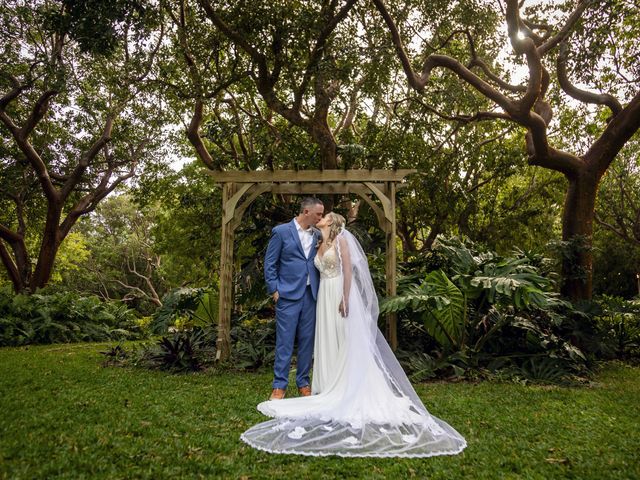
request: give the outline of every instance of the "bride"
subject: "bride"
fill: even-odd
[[[317,301],[312,396],[262,402],[257,410],[274,419],[253,426],[241,435],[241,439],[253,447],[270,452],[317,456],[334,455],[349,457],[424,457],[459,453],[467,446],[464,438],[444,421],[430,415],[411,385],[377,326],[378,304],[365,254],[354,236],[344,228],[345,222],[343,216],[330,212],[316,225],[322,233],[322,241],[314,260],[321,276]]]

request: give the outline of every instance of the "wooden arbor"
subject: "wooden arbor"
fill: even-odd
[[[396,295],[396,234],[395,195],[399,183],[408,175],[417,170],[404,170],[352,170],[294,171],[248,171],[210,172],[216,182],[223,185],[222,199],[223,205],[221,246],[217,356],[217,360],[227,360],[230,355],[230,323],[233,291],[232,278],[234,248],[234,232],[239,225],[248,206],[260,195],[267,192],[282,194],[357,194],[370,206],[376,215],[380,226],[386,234],[386,295]],[[397,319],[395,314],[390,314],[387,319],[387,338],[394,351],[397,346]]]

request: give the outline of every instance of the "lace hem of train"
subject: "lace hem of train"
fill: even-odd
[[[340,422],[309,418],[301,419],[274,419],[254,426],[241,435],[242,441],[255,448],[272,453],[314,456],[369,457],[427,457],[458,454],[467,446],[466,441],[446,423],[432,417],[434,425],[428,423],[397,426],[381,424],[366,424],[360,428]]]

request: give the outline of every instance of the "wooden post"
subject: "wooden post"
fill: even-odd
[[[391,213],[391,219],[387,221],[385,226],[386,238],[386,292],[387,296],[396,296],[396,262],[397,258],[396,237],[396,212],[395,208],[396,204],[396,186],[395,182],[387,182],[386,189],[386,193],[388,198],[391,203],[390,207]],[[397,314],[394,312],[388,314],[387,319],[387,337],[391,348],[394,352],[398,347],[397,329]]]
[[[219,279],[219,316],[217,342],[216,360],[221,361],[229,360],[230,355],[230,334],[231,314],[233,286],[232,281],[234,232],[233,217],[229,218],[223,214],[222,222],[221,241],[220,270]],[[223,207],[223,213],[228,202],[235,193],[235,184],[231,183],[224,183],[222,195]]]

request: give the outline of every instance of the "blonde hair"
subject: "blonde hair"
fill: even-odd
[[[344,227],[346,222],[345,223],[345,218],[341,215],[334,212],[330,212],[325,215],[330,218],[332,222],[330,226],[329,233],[327,240],[328,245],[331,245],[332,243]]]

